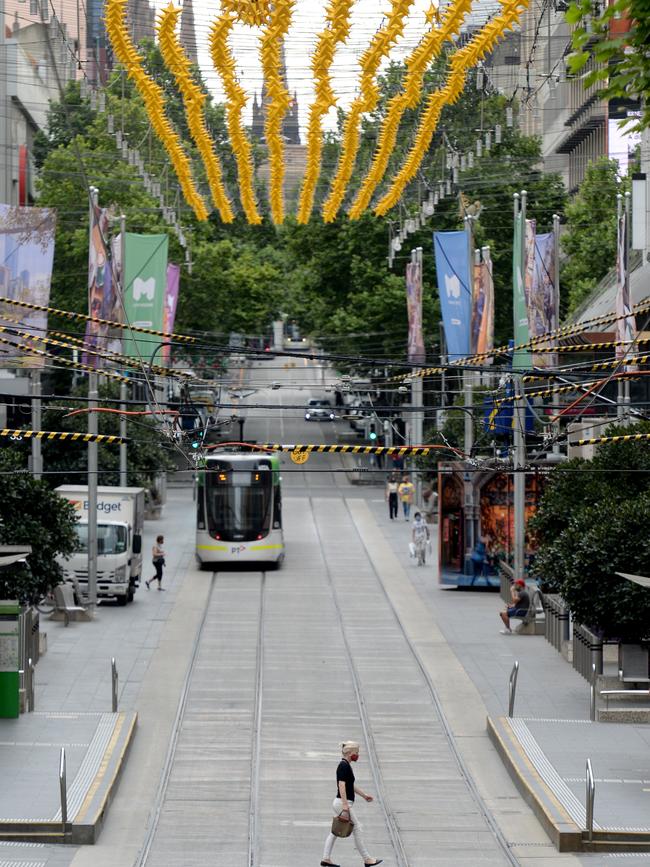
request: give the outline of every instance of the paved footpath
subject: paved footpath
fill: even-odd
[[[417,568],[408,556],[409,527],[403,520],[389,521],[384,501],[375,494],[369,505],[401,565],[405,569],[449,646],[476,688],[490,716],[494,719],[506,717],[508,709],[508,678],[516,659],[520,664],[514,722],[505,724],[512,730],[512,743],[516,743],[547,785],[553,789],[563,808],[580,828],[584,827],[586,758],[591,758],[597,785],[594,815],[596,825],[610,830],[650,830],[650,726],[589,722],[589,684],[542,636],[502,636],[498,612],[503,605],[499,595],[493,591],[441,588],[437,579],[437,525],[431,526],[434,556],[426,568]],[[632,854],[617,853],[608,855],[581,855],[580,860],[589,865],[610,864],[612,859],[650,865],[650,853]]]

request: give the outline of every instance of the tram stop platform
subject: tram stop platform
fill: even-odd
[[[487,718],[488,734],[521,794],[533,809],[558,851],[650,852],[650,823],[647,810],[650,787],[650,727],[592,722],[580,719]],[[585,757],[591,758],[595,787],[592,837],[587,834],[587,778]]]
[[[34,712],[15,719],[0,719],[0,765],[3,771],[3,784],[0,788],[0,841],[51,842],[83,844],[94,843],[99,835],[107,807],[114,793],[135,731],[137,716],[135,712],[102,713]],[[67,822],[65,830],[62,823],[60,773],[61,748],[65,749],[67,804]]]

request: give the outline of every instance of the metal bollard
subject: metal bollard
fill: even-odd
[[[586,830],[588,834],[588,839],[591,843],[593,839],[594,810],[595,792],[595,782],[592,769],[591,760],[588,758],[586,762]]]
[[[111,669],[112,691],[112,712],[117,714],[118,708],[118,675],[115,658],[111,658]]]
[[[35,667],[30,656],[28,660],[28,677],[29,679],[27,691],[28,712],[33,712],[35,709],[35,688],[34,684],[35,678]]]
[[[67,805],[66,761],[65,750],[63,746],[60,753],[59,779],[60,785],[60,789],[61,811],[63,830],[65,834],[68,816]]]
[[[590,720],[595,722],[596,718],[596,680],[597,676],[596,669],[596,665],[592,662],[592,673],[590,687]]]
[[[509,680],[509,707],[508,714],[509,718],[512,718],[514,714],[515,699],[516,695],[517,679],[519,667],[519,662],[515,661]]]

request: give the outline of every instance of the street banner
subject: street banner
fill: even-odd
[[[524,229],[522,215],[520,214],[514,219],[513,246],[513,313],[514,341],[515,345],[526,343],[529,339],[524,282],[523,240],[522,235]],[[518,350],[513,353],[512,365],[514,369],[526,368],[530,366],[530,358],[527,350]]]
[[[124,299],[126,315],[124,334],[124,353],[131,357],[135,357],[147,362],[156,346],[156,341],[145,335],[130,334],[129,325],[162,330],[167,279],[168,234],[140,235],[126,232],[125,295]]]
[[[457,361],[470,355],[470,339],[472,296],[470,288],[470,270],[468,240],[467,232],[462,231],[434,232],[434,247],[439,295],[449,361]]]
[[[422,269],[420,259],[416,257],[415,261],[409,262],[406,267],[406,288],[408,319],[408,361],[413,364],[423,364],[426,358],[422,327]]]
[[[169,263],[167,267],[167,280],[163,316],[163,331],[169,333],[173,332],[175,320],[178,299],[180,275],[180,265]],[[162,348],[162,354],[165,364],[168,365],[171,358],[171,351],[172,347],[168,345]]]
[[[540,337],[557,328],[559,323],[558,299],[556,295],[555,278],[555,240],[553,232],[534,236],[534,256],[532,280],[526,283],[526,300],[528,323],[530,338]],[[557,364],[557,354],[548,352],[532,352],[533,367],[551,367]]]
[[[617,280],[617,289],[615,310],[617,316],[616,325],[617,341],[622,341],[624,345],[616,346],[616,359],[622,359],[629,353],[630,345],[636,336],[636,322],[635,317],[631,312],[631,305],[629,293],[628,272],[628,259],[627,216],[624,212],[618,217],[616,270]]]
[[[115,262],[115,255],[119,248],[119,244],[109,240],[109,210],[94,206],[92,213],[90,231],[88,269],[88,314],[94,318],[123,322],[123,310],[119,295],[120,266],[119,257]],[[86,349],[98,352],[121,351],[121,331],[99,322],[87,321],[85,339]],[[91,352],[85,351],[82,355],[82,362],[96,369],[113,366],[110,361]],[[111,245],[114,265],[111,264]]]
[[[474,291],[472,307],[471,348],[471,354],[484,354],[490,352],[494,345],[494,291],[492,265],[489,249],[484,247],[482,261],[474,266]],[[486,358],[481,361],[482,364],[492,364],[492,358]]]
[[[32,304],[47,306],[49,302],[55,239],[56,211],[46,208],[16,207],[0,204],[0,296]],[[31,345],[42,351],[47,347],[41,343],[31,343],[29,338],[3,332],[0,336],[4,342],[0,342],[0,365],[12,367],[41,368],[44,364],[44,357],[31,354],[16,344]],[[23,309],[7,304],[0,304],[0,324],[6,327],[21,330],[38,337],[45,337],[47,332],[47,312]]]

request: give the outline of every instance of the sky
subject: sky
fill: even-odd
[[[325,0],[296,0],[292,26],[286,44],[288,82],[291,92],[296,91],[300,109],[301,132],[304,132],[308,110],[313,98],[313,90],[310,66],[310,54],[316,42],[317,36],[324,25]],[[353,10],[351,34],[346,44],[338,50],[332,69],[331,77],[339,106],[346,108],[357,93],[358,71],[358,59],[381,24],[389,4],[388,0],[356,0]],[[250,123],[253,92],[261,93],[262,73],[257,51],[259,30],[242,26],[236,26],[230,45],[237,60],[237,68],[241,83],[251,98],[245,117],[245,122]],[[222,101],[224,97],[219,78],[212,66],[208,48],[208,36],[211,18],[215,13],[215,4],[206,0],[193,0],[200,65],[206,81],[217,101]],[[425,28],[425,11],[431,6],[431,0],[413,0],[412,12],[402,38],[390,54],[390,60],[403,60],[416,45]],[[477,16],[481,19],[499,5],[493,0],[479,0],[476,4]],[[336,110],[332,109],[324,124],[325,128],[336,128]]]

